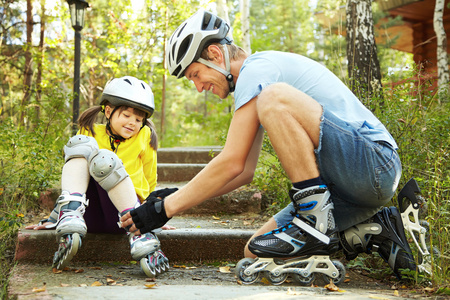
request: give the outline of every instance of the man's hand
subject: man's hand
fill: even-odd
[[[121,217],[122,228],[129,226],[129,231],[139,235],[161,227],[167,223],[171,218],[167,217],[164,207],[164,198],[178,190],[176,187],[171,189],[168,188],[152,192],[144,204]]]

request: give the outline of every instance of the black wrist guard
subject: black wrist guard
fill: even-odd
[[[167,217],[164,206],[164,201],[165,200],[150,196],[147,198],[147,202],[135,209],[130,212],[133,221],[136,227],[143,233],[149,232],[166,224],[171,218]]]

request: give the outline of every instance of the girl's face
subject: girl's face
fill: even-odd
[[[121,136],[126,139],[130,138],[135,135],[139,132],[144,122],[144,118],[141,113],[129,107],[125,109],[120,108],[116,110],[112,116],[111,115],[114,108],[107,105],[105,108],[105,116],[110,120],[110,124],[111,130],[113,134]]]

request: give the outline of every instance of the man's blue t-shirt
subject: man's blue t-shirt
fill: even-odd
[[[385,141],[389,143],[396,149],[398,146],[383,124],[368,110],[342,81],[324,66],[313,60],[297,54],[273,51],[266,51],[252,54],[246,59],[241,67],[234,94],[236,110],[258,95],[264,88],[273,83],[282,82],[286,83],[305,93],[320,103],[327,111],[331,112],[346,122],[370,140],[375,141]]]

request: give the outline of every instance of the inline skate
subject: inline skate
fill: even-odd
[[[395,207],[384,207],[373,217],[369,220],[363,223],[354,226],[340,233],[340,241],[347,259],[352,260],[360,253],[371,253],[376,250],[379,254],[389,265],[398,279],[402,279],[402,270],[408,269],[413,270],[419,269],[419,271],[431,272],[430,257],[426,244],[427,222],[419,220],[419,215],[422,216],[426,213],[426,204],[424,199],[419,195],[420,190],[415,180],[411,179],[402,189],[398,196],[398,202],[400,211]],[[404,231],[408,232],[418,249],[421,260],[421,264],[416,267],[416,263],[406,236]]]
[[[250,241],[248,248],[257,258],[245,258],[238,262],[235,271],[238,278],[243,284],[251,284],[259,280],[263,273],[273,285],[281,285],[290,275],[302,285],[308,285],[315,280],[315,274],[320,274],[326,282],[332,282],[336,284],[342,283],[346,273],[344,265],[336,260],[331,261],[329,255],[339,250],[339,241],[332,211],[334,207],[330,199],[330,194],[325,184],[301,190],[293,188],[290,192],[290,196],[295,208],[293,221],[284,226],[257,237]]]
[[[58,213],[58,220],[56,226],[56,236],[59,246],[53,257],[53,267],[59,270],[64,269],[76,254],[82,243],[82,238],[86,235],[87,229],[86,224],[83,218],[85,209],[88,205],[88,201],[84,194],[70,194],[66,191],[63,191],[61,195],[57,200],[57,204],[55,209]]]
[[[161,231],[161,229],[151,232],[140,235],[136,235],[133,233],[127,232],[129,239],[131,251],[131,255],[134,260],[138,261],[141,269],[146,275],[148,277],[153,278],[159,274],[169,270],[169,261],[160,248],[160,242],[155,233]],[[127,213],[130,210],[127,210],[119,214],[119,218]],[[118,224],[121,228],[120,220]],[[129,228],[124,228],[128,231],[129,231]]]

